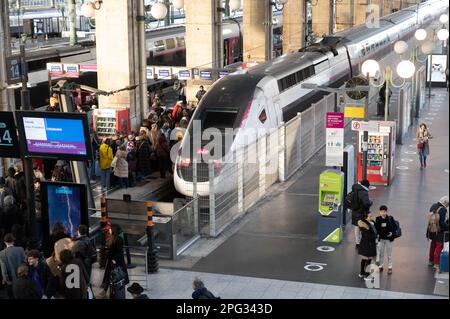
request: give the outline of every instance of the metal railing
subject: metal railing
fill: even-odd
[[[198,227],[198,197],[189,202],[171,216],[172,220],[172,259],[175,259],[181,254],[200,237]]]

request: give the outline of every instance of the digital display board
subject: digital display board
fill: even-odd
[[[41,185],[41,200],[43,227],[43,238],[44,247],[50,251],[52,249],[49,245],[51,232],[56,223],[62,223],[65,233],[72,237],[76,237],[78,226],[81,224],[88,226],[89,218],[88,219],[87,192],[86,185],[67,183],[61,183],[43,182]]]
[[[66,159],[75,161],[78,160],[90,160],[92,155],[87,118],[86,114],[76,113],[40,112],[27,112],[17,111],[16,114],[20,139],[24,148],[25,157],[36,157]]]

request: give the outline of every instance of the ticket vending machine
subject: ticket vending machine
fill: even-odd
[[[318,234],[320,241],[325,242],[338,244],[342,242],[343,236],[343,206],[344,202],[343,198],[344,190],[344,172],[336,170],[326,170],[320,175],[319,196],[319,211]]]
[[[367,171],[367,178],[372,185],[389,186],[392,182],[395,176],[396,135],[396,122],[370,121],[369,124],[370,130],[369,128]],[[363,144],[364,132],[362,129],[359,133],[358,168],[358,180],[362,180],[363,176]]]

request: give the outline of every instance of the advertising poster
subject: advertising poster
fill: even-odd
[[[334,167],[335,166],[339,167],[343,167],[344,159],[344,113],[327,113],[326,124],[326,166]]]

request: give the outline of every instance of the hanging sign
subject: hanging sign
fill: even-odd
[[[63,66],[64,72],[64,76],[68,78],[79,78],[80,73],[78,64],[64,64]]]
[[[63,64],[59,63],[47,63],[47,69],[51,77],[59,77],[63,76],[64,72]]]

